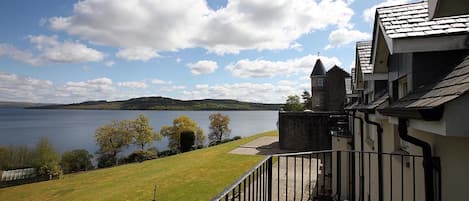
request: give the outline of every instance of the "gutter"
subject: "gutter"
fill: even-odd
[[[360,186],[360,198],[364,199],[364,152],[363,154],[364,149],[363,144],[364,146],[364,139],[363,135],[364,131],[363,126],[363,119],[355,115],[356,111],[353,111],[353,118],[358,119],[360,123],[361,143],[360,150],[361,150],[360,154],[361,162],[360,167],[361,165],[360,174],[360,182],[359,180]],[[354,134],[354,139],[355,137],[355,132]],[[355,148],[355,145],[354,146]]]
[[[379,201],[383,201],[384,200],[383,195],[383,168],[382,149],[382,141],[383,129],[381,125],[379,123],[372,121],[369,120],[369,114],[367,113],[365,113],[365,122],[372,125],[376,126],[376,128],[378,139],[378,166],[379,192]]]
[[[398,118],[398,125],[399,137],[403,140],[422,148],[423,156],[424,175],[425,187],[425,201],[434,201],[434,197],[435,193],[434,189],[433,168],[432,150],[430,144],[417,138],[408,135],[408,130],[407,119]]]

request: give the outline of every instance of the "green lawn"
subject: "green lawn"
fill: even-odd
[[[262,136],[270,136],[277,135],[277,131],[270,131],[224,144],[195,151],[155,160],[81,173],[65,175],[63,179],[43,182],[7,188],[0,189],[0,200],[4,201],[15,200],[64,200],[68,201],[77,200],[143,200],[150,201],[153,197],[154,184],[157,184],[157,201],[208,200],[223,190],[264,157],[228,154],[232,149]]]

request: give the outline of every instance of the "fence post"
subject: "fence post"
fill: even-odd
[[[273,169],[272,171],[273,165],[273,158],[272,156],[268,156],[270,157],[267,162],[268,172],[268,187],[267,200],[270,201],[272,200],[272,188],[273,184],[272,186],[273,181],[272,177]]]
[[[336,164],[337,171],[336,178],[336,188],[338,199],[339,201],[341,198],[341,151],[337,151],[336,162],[337,166]]]

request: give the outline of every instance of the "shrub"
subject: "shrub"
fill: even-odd
[[[62,166],[64,173],[69,173],[81,171],[86,171],[94,168],[92,164],[91,160],[93,156],[86,150],[82,149],[75,149],[77,150],[67,151],[63,153],[62,158],[60,164]]]
[[[178,154],[179,153],[178,150],[172,149],[170,150],[166,150],[158,153],[158,157],[165,157]]]
[[[231,139],[233,140],[238,140],[242,138],[241,136],[236,136]]]
[[[118,158],[111,154],[102,154],[97,158],[98,164],[98,168],[102,168],[109,167],[116,165],[117,159]]]
[[[135,151],[126,158],[126,162],[129,163],[136,162],[140,162],[148,160],[156,159],[158,157],[157,152],[152,151],[148,150],[143,150],[145,151],[140,150],[136,150],[138,151]]]
[[[195,141],[195,135],[193,131],[185,131],[181,132],[180,140],[181,152],[184,152],[191,151],[194,145]]]

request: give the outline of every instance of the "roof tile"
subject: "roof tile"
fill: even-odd
[[[432,84],[427,85],[422,87],[415,90],[398,101],[389,106],[388,108],[393,109],[421,109],[437,107],[457,98],[469,91],[469,55],[457,66],[448,74],[441,79]]]
[[[428,18],[428,1],[424,1],[419,3],[414,3],[378,8],[377,10],[379,22],[383,25],[386,35],[391,38],[397,38],[417,36],[437,35],[450,33],[455,34],[459,33],[464,34],[468,34],[469,30],[469,15],[462,15],[431,19]]]

